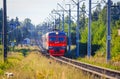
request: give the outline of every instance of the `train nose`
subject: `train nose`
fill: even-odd
[[[51,53],[54,53],[54,50],[52,49],[48,51]]]
[[[56,47],[55,52],[59,52],[59,48],[57,48]]]
[[[60,52],[63,53],[66,51],[62,49],[61,48]]]

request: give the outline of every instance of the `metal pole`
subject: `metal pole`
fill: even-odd
[[[57,21],[56,20],[56,14],[55,16],[55,26],[54,28],[55,30],[57,25],[56,24]]]
[[[64,31],[64,10],[65,10],[58,2],[57,5],[61,7],[63,9],[62,20],[62,31]]]
[[[79,26],[80,28],[79,19],[79,0],[78,0],[77,7],[77,20],[76,33],[76,48],[77,52],[76,55],[78,58],[79,54]]]
[[[55,9],[50,12],[53,13],[59,15],[59,28],[58,28],[60,31],[60,18],[61,16]],[[54,13],[54,12],[55,12],[56,13]]]
[[[4,51],[3,49],[4,55],[4,61],[7,61],[7,15],[6,4],[6,0],[3,0],[3,47]]]
[[[111,16],[110,18],[111,10],[111,0],[108,0],[107,11],[107,22],[108,20],[107,25],[107,52],[106,50],[107,54],[107,63],[110,59],[110,43],[111,39],[110,30],[110,26]]]
[[[71,47],[71,5],[69,4],[68,3],[69,7],[69,16],[68,25],[69,23],[68,32],[68,40],[69,38],[68,43],[68,52],[70,55]]]
[[[53,18],[51,19],[55,19],[53,22],[53,29],[56,29],[56,15],[54,18],[52,14],[48,14]]]
[[[62,19],[62,30],[64,33],[64,12],[63,10]]]
[[[87,54],[90,59],[91,53],[91,0],[89,0],[89,17],[88,30],[88,47],[87,50],[88,48]]]
[[[60,15],[58,13],[59,17],[59,31],[60,29]]]

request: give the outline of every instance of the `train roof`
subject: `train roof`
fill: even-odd
[[[48,34],[53,33],[66,33],[62,31],[52,31],[47,33],[50,33]]]
[[[48,32],[42,36],[46,36],[47,34],[47,36],[53,34],[60,34],[61,32],[62,35],[66,35],[66,33],[62,31],[57,31],[59,30],[55,31],[57,30],[49,32]]]

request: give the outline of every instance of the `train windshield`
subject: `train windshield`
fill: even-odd
[[[58,39],[60,42],[65,40],[65,38],[63,37],[58,37]]]
[[[53,42],[54,41],[58,41],[62,42],[66,40],[66,37],[65,33],[61,33],[55,34],[57,33],[52,33],[50,34],[49,35],[49,41]]]
[[[65,41],[65,37],[63,36],[57,37],[59,36],[51,36],[50,38],[49,36],[49,41],[53,42],[54,41],[60,41],[61,42]]]
[[[56,37],[52,37],[52,36],[48,39],[51,41],[56,41]]]

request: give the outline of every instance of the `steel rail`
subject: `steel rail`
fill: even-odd
[[[120,79],[120,71],[110,69],[97,66],[82,62],[72,59],[61,56],[59,57],[49,56],[51,58],[59,62],[67,64],[79,69],[83,71],[88,72],[92,74],[96,75],[102,78],[102,79],[106,78],[107,79]],[[48,54],[49,53],[45,53],[45,50],[44,53],[45,54],[47,55],[44,55],[48,57]]]
[[[113,70],[101,67],[89,64],[78,61],[64,57],[60,56],[62,57],[58,57],[50,56],[51,58],[63,63],[67,64],[82,70],[93,74],[98,76],[102,78],[111,79],[120,79],[120,71]]]

